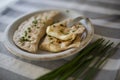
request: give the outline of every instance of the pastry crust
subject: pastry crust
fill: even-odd
[[[80,39],[81,40],[79,36],[76,37],[75,40],[71,40],[63,41],[58,39],[54,37],[51,37],[47,35],[42,43],[41,42],[40,49],[52,52],[58,52],[66,50],[70,48],[75,48],[79,47],[80,43]]]
[[[66,19],[68,20],[65,20],[61,22],[54,24],[50,26],[48,26],[46,31],[47,35],[43,41],[40,46],[40,49],[45,50],[52,52],[58,52],[69,49],[70,48],[75,48],[79,47],[81,41],[80,37],[81,35],[85,30],[85,29],[81,24],[77,24],[71,27],[66,27],[66,23],[70,21],[70,19]]]
[[[58,15],[59,12],[57,11],[49,11],[38,15],[36,15],[23,22],[14,33],[13,40],[16,45],[20,48],[26,51],[34,53],[38,50],[38,46],[39,42],[44,35],[45,35],[47,26],[53,23],[53,20],[56,15]]]

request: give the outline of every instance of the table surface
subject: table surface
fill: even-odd
[[[100,1],[94,0],[51,0],[45,0],[47,1],[39,0],[14,0],[16,1],[12,0],[7,3],[4,6],[0,7],[0,80],[32,80],[43,74],[60,66],[68,61],[67,59],[63,59],[52,61],[33,61],[22,59],[11,54],[5,47],[3,43],[4,39],[4,32],[7,26],[8,25],[18,17],[22,15],[36,10],[49,9],[57,8],[58,9],[60,8],[73,9],[79,12],[84,14],[85,16],[94,17],[105,16],[112,15],[114,15],[112,17],[107,18],[103,19],[91,19],[95,29],[95,34],[94,39],[96,38],[103,37],[108,40],[108,39],[112,41],[116,44],[120,42],[120,17],[118,17],[114,16],[115,15],[120,15],[120,1],[118,0],[98,0]],[[120,46],[119,48],[115,55],[110,58],[106,64],[100,71],[95,78],[95,80],[114,80],[116,76],[117,72],[120,67]]]

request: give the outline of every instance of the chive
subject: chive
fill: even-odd
[[[101,52],[102,53],[101,56],[103,57],[99,57],[97,61],[96,59],[96,63],[94,63],[92,67],[85,73],[87,73],[85,77],[84,76],[83,80],[93,80],[93,78],[99,70],[96,69],[100,67],[100,66],[105,60],[106,59],[109,57],[107,56],[111,54],[106,54],[106,51],[110,48],[113,43],[111,43],[105,47]],[[104,47],[104,46],[103,45],[103,47]],[[104,57],[105,57],[105,58],[104,59]]]
[[[48,73],[48,74],[43,76],[39,79],[39,78],[36,80],[41,80],[41,79],[48,78],[49,80],[49,77],[53,77],[57,76],[57,73],[62,72],[63,72],[67,69],[72,65],[77,64],[78,60],[90,51],[95,47],[99,45],[99,43],[104,39],[100,39],[98,40],[91,45],[93,46],[89,47],[89,46],[85,48],[87,50],[82,50],[81,53],[81,54],[80,54],[69,62],[67,63],[55,70],[50,73]],[[54,74],[55,75],[50,75],[50,74]],[[83,53],[84,54],[82,54],[82,53]],[[48,79],[46,79],[46,80],[47,80]]]
[[[108,58],[109,57],[112,55],[114,55],[108,52],[110,50],[111,53],[110,47],[111,49],[111,45],[114,44],[109,42],[111,41],[108,41],[105,43],[104,44],[105,40],[103,39],[98,39],[98,40],[90,44],[84,49],[80,52],[79,52],[77,56],[70,61],[66,63],[60,67],[47,74],[40,77],[35,80],[66,80],[71,76],[74,74],[74,75],[76,74],[78,75],[74,78],[77,79],[80,75],[81,77],[84,73],[85,75],[83,79],[84,80],[93,80],[94,75],[99,71],[94,69],[95,68],[99,68],[103,62],[105,62]],[[86,70],[86,69],[95,59],[96,61],[92,66],[92,68]],[[95,57],[99,55],[99,56],[101,57],[97,58]],[[78,72],[79,71],[81,72]]]
[[[23,42],[25,37],[21,37],[20,40],[20,42]]]
[[[28,31],[29,32],[31,32],[31,28],[29,26]]]
[[[96,48],[96,50],[92,52],[95,52],[93,56],[93,60],[92,61],[96,61],[96,56],[95,55],[97,55],[97,54],[101,54],[101,53],[104,54],[104,53],[102,53],[103,51],[103,47],[106,46],[107,44],[104,45],[101,45],[98,47],[98,49]],[[83,68],[80,68],[80,70],[78,70],[78,73],[74,73],[78,75],[75,75],[75,80],[79,77],[81,76],[81,73],[83,75],[82,73],[83,73],[83,71],[85,71],[87,67],[88,68],[88,66],[92,63],[90,62],[87,65],[86,63],[84,64],[85,66],[83,66]],[[101,50],[99,50],[100,48]],[[86,73],[88,73],[87,71]],[[84,75],[86,75],[85,73]],[[102,49],[101,48],[102,48]],[[102,52],[101,51],[102,51]],[[97,53],[96,52],[97,52]],[[98,60],[99,61],[99,60]]]
[[[48,37],[51,37],[49,34]]]
[[[94,59],[95,55],[93,55],[97,53],[94,53],[98,51],[98,49],[102,46],[100,45],[96,47],[91,53],[92,56],[91,60],[88,61],[84,63],[81,67],[81,68],[78,69],[73,75],[75,79],[79,78],[82,74],[83,76],[83,73],[88,67]],[[85,58],[85,57],[84,56],[84,58]]]
[[[77,64],[77,62],[80,60],[80,58],[82,58],[85,54],[88,54],[89,52],[90,51],[92,50],[100,44],[101,41],[103,41],[103,39],[99,39],[93,43],[93,44],[87,47],[85,49],[81,51],[81,53],[80,54],[78,54],[78,56],[76,56],[75,58],[70,61],[70,62],[68,62],[60,67],[51,72],[46,74],[47,74],[40,77],[35,80],[43,80],[44,79],[44,80],[54,80],[55,77],[57,77],[57,75],[59,75],[60,73],[63,73],[65,70],[68,70],[68,68],[70,69],[71,68],[71,65],[74,65]],[[70,67],[70,68],[69,67]]]
[[[30,41],[30,40],[24,37],[21,37],[20,40],[20,42],[29,41]]]
[[[75,32],[75,30],[71,31],[74,32]]]
[[[31,38],[31,36],[28,36],[28,38]]]
[[[36,20],[35,20],[31,23],[36,24],[39,22]]]
[[[27,31],[23,32],[25,33],[24,35],[26,38],[27,34]]]
[[[90,59],[92,60],[94,56],[91,56],[91,54],[86,54],[89,56],[84,56],[82,57],[80,62],[78,62],[80,63],[76,65],[76,67],[71,68],[73,67],[71,67],[69,71],[68,69],[69,73],[64,74],[66,73],[64,73],[61,79],[61,80],[65,80],[74,73],[85,64],[83,63],[87,63],[85,61],[88,59],[86,58],[92,57]],[[98,49],[98,45],[92,52],[88,52],[91,53],[95,50],[96,52]],[[75,66],[75,65],[74,65],[74,66]]]
[[[65,74],[64,72],[61,78],[61,80],[65,80],[70,76],[83,65],[85,62],[90,60],[92,58],[88,59],[83,59],[80,61],[82,62],[77,65],[75,66],[77,67],[71,68],[71,71],[70,69],[68,74],[67,71]]]
[[[62,29],[59,31],[62,33],[64,33]]]
[[[81,77],[86,70],[87,70],[89,65],[90,65],[93,60],[93,58],[92,58],[88,61],[87,61],[83,64],[82,65],[78,70],[74,72],[72,76],[74,77],[74,80],[75,80]]]

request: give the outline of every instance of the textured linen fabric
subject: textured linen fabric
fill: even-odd
[[[3,43],[4,39],[4,32],[7,26],[17,18],[27,13],[38,10],[51,9],[55,8],[60,9],[58,8],[67,9],[72,9],[77,11],[83,14],[88,17],[93,18],[99,18],[100,16],[104,16],[113,15],[113,16],[105,18],[97,19],[91,19],[95,29],[95,34],[94,38],[103,37],[108,40],[108,39],[112,41],[116,44],[120,42],[120,0],[43,0],[17,0],[15,3],[7,5],[7,7],[1,11],[0,12],[0,80],[32,80],[36,78],[41,75],[45,74],[45,73],[58,67],[68,61],[66,59],[62,59],[53,61],[35,61],[25,60],[15,56],[10,53],[5,47]],[[106,64],[101,70],[100,68],[100,72],[96,75],[95,80],[115,80],[116,75],[120,67],[120,46],[119,48],[115,55],[110,58]]]

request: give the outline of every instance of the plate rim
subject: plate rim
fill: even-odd
[[[12,22],[11,22],[10,26],[9,24],[5,30],[5,39],[4,44],[8,51],[11,51],[9,52],[15,55],[26,59],[35,60],[54,60],[64,58],[75,54],[80,51],[89,44],[92,39],[93,39],[94,33],[94,28],[91,22],[90,23],[91,26],[90,26],[92,30],[91,34],[92,35],[88,37],[91,37],[87,40],[86,44],[82,45],[84,46],[80,48],[80,46],[78,51],[78,49],[74,50],[68,54],[69,53],[63,54],[61,52],[61,55],[57,54],[58,53],[53,54],[49,54],[49,57],[48,54],[44,55],[40,55],[36,54],[38,55],[34,54],[31,54],[28,52],[26,52],[30,54],[29,55],[27,54],[25,56],[25,52],[23,55],[20,51],[20,53],[15,50],[11,49],[10,46],[13,46],[14,49],[15,46],[11,44],[10,43],[8,37],[8,32],[11,26],[16,23],[16,22],[24,17],[26,17],[26,16],[41,12],[49,11],[53,10],[57,10],[55,9],[47,9],[43,10],[39,10],[28,13],[21,16],[16,19]],[[79,13],[77,11],[70,9],[68,10],[72,11],[76,13]],[[62,11],[60,10],[64,11],[62,10],[67,10],[69,9],[60,9],[57,11]]]

